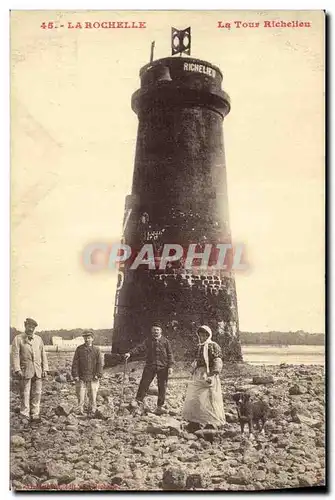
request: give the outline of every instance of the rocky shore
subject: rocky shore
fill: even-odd
[[[325,434],[324,367],[316,365],[302,365],[256,366],[244,364],[225,366],[221,378],[227,423],[220,432],[189,434],[180,415],[189,375],[189,366],[179,363],[169,381],[167,413],[161,416],[154,415],[157,389],[154,384],[146,401],[146,412],[141,414],[131,405],[141,374],[142,363],[130,363],[124,387],[124,401],[120,403],[123,374],[121,366],[105,370],[99,392],[97,418],[90,419],[75,414],[76,403],[75,388],[70,373],[70,356],[62,358],[50,355],[51,373],[43,388],[41,418],[41,424],[32,424],[18,415],[19,402],[18,382],[13,379],[11,390],[11,487],[16,490],[154,490],[261,490],[321,486],[325,485]],[[261,398],[270,405],[272,414],[266,426],[265,435],[255,433],[252,439],[241,435],[232,394],[238,390],[247,390],[254,399]]]

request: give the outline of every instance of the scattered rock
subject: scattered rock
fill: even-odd
[[[200,435],[186,432],[186,423],[180,418],[186,387],[186,375],[181,370],[170,382],[167,397],[167,407],[176,417],[153,415],[157,397],[147,397],[145,414],[137,415],[130,404],[136,393],[136,384],[141,374],[140,363],[134,374],[134,381],[126,384],[121,416],[117,414],[106,419],[108,413],[92,419],[71,412],[76,406],[75,392],[69,385],[49,379],[44,382],[41,412],[42,424],[32,426],[15,412],[19,404],[19,395],[16,388],[11,395],[11,422],[12,434],[24,440],[18,447],[11,444],[11,472],[12,488],[18,490],[77,490],[114,489],[156,491],[163,488],[163,470],[165,475],[164,490],[201,490],[246,491],[322,485],[325,477],[325,405],[322,367],[297,367],[289,364],[284,370],[279,367],[266,367],[261,373],[259,367],[246,364],[223,367],[224,401],[227,422],[220,432],[211,430],[201,431]],[[275,414],[267,422],[264,435],[254,432],[253,438],[249,438],[248,432],[242,437],[237,420],[236,407],[231,395],[237,385],[269,404]],[[98,410],[113,409],[113,400],[119,405],[120,389],[113,374],[106,370],[98,397]],[[261,374],[265,376],[272,375],[276,385],[256,385],[247,383]],[[58,375],[65,375],[69,369],[68,364],[60,363],[57,356]],[[289,388],[295,385],[302,389],[302,396],[289,395]],[[52,367],[53,360],[51,354],[49,362]],[[154,432],[146,432],[148,427]],[[177,472],[166,473],[171,469]]]

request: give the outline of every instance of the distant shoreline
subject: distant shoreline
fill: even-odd
[[[279,349],[290,346],[300,346],[304,345],[315,346],[325,346],[325,334],[321,333],[310,333],[300,330],[293,332],[282,332],[278,331],[258,332],[250,332],[240,331],[240,341],[242,346],[264,346],[264,345],[276,347]],[[80,336],[85,329],[81,328],[65,330],[67,329],[40,331],[35,332],[42,337],[45,345],[52,345],[52,337],[60,337],[66,340],[70,340]],[[113,329],[93,329],[95,337],[95,344],[103,346],[110,346],[112,342]],[[11,326],[10,331],[10,343],[16,335],[22,332]],[[167,329],[166,334],[168,338],[174,338],[176,332],[171,332]]]

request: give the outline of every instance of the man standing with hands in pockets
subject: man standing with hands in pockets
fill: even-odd
[[[38,325],[36,321],[31,318],[27,318],[24,323],[25,329],[24,333],[16,335],[12,344],[12,348],[13,370],[16,376],[20,378],[21,407],[20,414],[29,419],[30,415],[33,422],[40,422],[40,405],[42,390],[42,378],[45,378],[49,370],[47,357],[42,338],[34,333],[35,330]]]
[[[93,345],[94,334],[92,330],[87,330],[82,333],[84,340],[84,344],[78,346],[75,352],[72,365],[72,375],[76,383],[76,389],[78,401],[78,410],[79,414],[84,414],[84,409],[85,397],[87,391],[89,402],[89,416],[94,416],[96,409],[96,402],[99,385],[99,381],[102,376],[102,360],[99,348]]]
[[[168,378],[172,373],[173,369],[172,367],[174,363],[172,350],[169,340],[162,335],[162,328],[160,323],[156,322],[152,324],[151,332],[151,336],[144,340],[141,344],[125,354],[125,360],[128,360],[131,356],[142,352],[146,352],[146,363],[143,371],[142,376],[137,393],[136,398],[137,403],[142,404],[152,381],[157,375],[158,391],[158,397],[156,413],[160,414],[164,413],[164,407]]]

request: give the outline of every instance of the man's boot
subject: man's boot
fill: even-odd
[[[157,406],[155,413],[156,415],[160,415],[167,414],[167,410],[163,407],[165,406]]]

